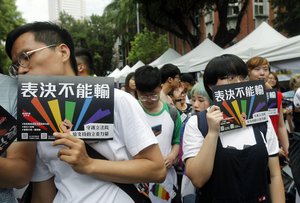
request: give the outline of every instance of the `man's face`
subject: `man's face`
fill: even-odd
[[[181,83],[180,78],[180,77],[181,76],[177,75],[173,78],[171,78],[171,86],[172,88],[176,88],[180,87],[180,81]]]
[[[150,110],[151,110],[157,107],[159,103],[160,97],[160,93],[161,89],[162,88],[158,87],[153,90],[154,91],[148,92],[142,92],[137,90],[138,97],[142,104],[145,109]]]
[[[66,75],[65,67],[63,62],[70,59],[65,58],[65,55],[60,51],[62,45],[58,44],[58,45],[51,48],[46,48],[39,51],[34,52],[31,54],[29,54],[29,63],[28,67],[19,66],[18,73],[19,75],[23,74],[36,75]],[[47,46],[44,43],[35,41],[33,33],[28,32],[19,36],[15,41],[13,45],[11,53],[12,57],[12,61],[14,64],[17,60],[17,56],[19,56],[22,52],[26,52]]]

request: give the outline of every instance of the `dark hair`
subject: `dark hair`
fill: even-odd
[[[172,64],[166,64],[160,69],[161,77],[161,82],[164,83],[166,82],[169,77],[173,78],[177,75],[180,75],[180,71],[178,67]]]
[[[161,77],[159,69],[157,67],[153,67],[149,65],[144,65],[136,70],[134,75],[135,79],[136,88],[138,91],[145,92],[150,92],[161,85]]]
[[[125,79],[125,90],[126,92],[130,92],[130,90],[129,83],[130,79],[134,78],[135,73],[133,72],[132,72],[128,74]]]
[[[192,74],[188,73],[183,73],[180,78],[181,82],[186,82],[192,85],[196,84],[195,83],[195,79]]]
[[[93,59],[92,55],[87,49],[79,47],[80,48],[75,48],[75,57],[76,57],[83,61],[88,67],[88,71],[90,71],[95,72],[93,64]]]
[[[248,70],[247,66],[243,60],[237,56],[235,55],[229,54],[226,54],[219,56],[212,59],[207,65],[204,71],[203,80],[204,86],[210,98],[212,99],[212,92],[209,86],[211,86],[215,85],[220,78],[228,76],[242,76],[246,78],[248,74]]]
[[[29,23],[18,27],[11,31],[7,36],[5,47],[6,52],[10,59],[12,58],[11,53],[13,45],[16,39],[21,35],[25,33],[29,32],[33,33],[35,41],[44,43],[47,45],[55,44],[59,44],[63,43],[67,45],[70,50],[70,60],[72,68],[76,75],[78,73],[76,61],[74,51],[74,44],[71,36],[67,30],[54,23],[48,22],[32,22],[34,23]]]

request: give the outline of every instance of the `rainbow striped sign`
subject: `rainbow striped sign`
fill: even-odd
[[[213,86],[212,88],[214,104],[220,107],[223,114],[224,119],[221,123],[221,132],[231,130],[248,126],[257,123],[266,122],[268,119],[268,107],[266,94],[264,82],[260,80],[256,81],[251,81],[239,83],[223,85]]]
[[[73,124],[72,131],[72,135],[88,140],[109,139],[113,139],[113,121],[114,97],[113,78],[101,77],[83,77],[75,76],[71,77],[65,76],[24,76],[20,75],[18,82],[18,105],[17,103],[19,125],[18,126],[18,140],[39,141],[46,141],[54,139],[53,132],[62,132],[61,123],[66,119]]]

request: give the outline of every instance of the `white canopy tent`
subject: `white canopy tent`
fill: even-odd
[[[166,51],[159,57],[157,59],[150,63],[148,64],[154,67],[157,67],[159,65],[175,59],[180,57],[181,56],[178,52],[171,48],[170,48]]]
[[[127,64],[124,68],[123,68],[118,76],[117,81],[118,79],[119,83],[125,83],[125,80],[128,74],[132,72],[135,72],[135,70],[144,65],[145,65],[142,61],[138,61],[135,65],[130,68]]]
[[[256,47],[251,50],[254,55],[256,55],[264,57],[268,59],[271,65],[271,68],[275,70],[291,70],[293,74],[294,73],[300,73],[300,35],[287,39],[282,42],[266,47],[261,47],[263,46]]]
[[[221,52],[223,49],[221,48],[209,39],[208,38],[203,41],[203,42],[186,54],[178,58],[171,61],[167,62],[172,64],[177,65],[181,72],[182,73],[189,72],[190,66],[192,60],[200,60],[204,58],[211,58]],[[164,63],[159,66],[160,69],[166,63]]]
[[[113,72],[112,72],[106,77],[114,77],[118,75],[120,71],[117,67]]]
[[[131,68],[129,73],[137,71],[135,70],[142,66],[145,65],[142,61],[139,60],[135,65]]]
[[[269,47],[275,44],[278,44],[283,42],[288,39],[282,35],[265,22],[263,22],[263,23],[243,39],[234,45],[220,52],[216,55],[209,57],[201,59],[194,59],[189,62],[191,62],[189,72],[194,72],[203,71],[205,68],[207,64],[213,57],[225,54],[234,54],[240,57],[244,60],[248,60],[251,56],[258,55],[253,51],[257,46],[264,48]]]
[[[120,83],[120,79],[124,74],[125,76],[126,77],[129,72],[130,68],[130,66],[126,65],[117,75],[116,73],[115,80],[115,81],[119,81]]]

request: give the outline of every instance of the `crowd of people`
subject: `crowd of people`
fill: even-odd
[[[88,143],[79,138],[72,136],[69,129],[54,133],[55,141],[22,142],[14,141],[0,158],[0,202],[12,203],[29,201],[33,203],[61,202],[155,202],[190,203],[194,202],[239,203],[265,202],[282,203],[287,202],[281,171],[280,156],[288,161],[289,153],[289,132],[300,132],[300,75],[295,75],[291,78],[290,85],[295,97],[291,100],[292,110],[284,105],[285,98],[281,92],[277,75],[271,71],[268,60],[259,56],[249,59],[246,63],[236,55],[226,54],[214,58],[207,64],[202,77],[197,79],[192,73],[181,73],[179,68],[173,64],[166,64],[160,69],[146,64],[126,77],[124,91],[114,88],[114,116],[113,139]],[[9,72],[12,77],[1,75],[1,86],[0,105],[16,118],[17,86],[16,79],[18,75],[77,76],[91,76],[95,70],[90,52],[80,48],[75,49],[72,38],[67,30],[53,23],[47,22],[34,22],[17,27],[7,35],[5,50],[12,62]],[[267,122],[257,125],[252,125],[229,131],[221,132],[220,125],[224,117],[220,107],[214,104],[212,87],[257,80],[263,80],[266,89],[275,89],[277,102],[277,115],[268,116]],[[18,199],[13,188],[27,187],[30,181],[30,188]],[[104,158],[95,158],[88,152],[91,148]],[[30,196],[29,200],[22,199],[25,193]],[[229,149],[224,143],[231,144]],[[129,192],[125,188],[132,186]],[[136,196],[135,189],[140,196]]]

